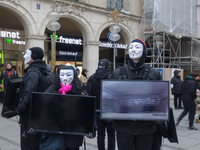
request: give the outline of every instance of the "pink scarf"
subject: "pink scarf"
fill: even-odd
[[[71,91],[72,87],[72,83],[66,86],[64,84],[60,83],[61,85],[61,87],[58,91],[59,93],[64,95],[68,92]]]

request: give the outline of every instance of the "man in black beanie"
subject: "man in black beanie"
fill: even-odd
[[[44,55],[43,50],[42,48],[38,47],[34,47],[27,50],[25,55],[24,56],[24,63],[30,65],[25,69],[24,73],[25,71],[20,89],[18,106],[16,107],[14,111],[11,111],[4,113],[4,116],[8,118],[18,115],[20,115],[21,131],[21,136],[20,134],[21,140],[21,150],[39,150],[38,141],[39,137],[40,139],[40,134],[36,133],[34,135],[34,132],[30,134],[30,132],[33,129],[29,129],[29,118],[30,108],[31,92],[45,92],[40,90],[41,82],[44,81],[42,77],[46,76],[47,74],[46,69],[46,65],[45,61],[42,61]],[[45,90],[47,89],[42,89]]]
[[[107,130],[108,140],[108,150],[115,150],[115,131],[112,127],[112,122],[109,120],[104,120],[100,119],[100,98],[101,92],[100,94],[101,80],[104,79],[109,79],[111,75],[110,72],[109,68],[110,62],[106,59],[100,59],[98,63],[98,67],[95,74],[94,74],[89,78],[87,83],[86,86],[86,90],[88,94],[92,96],[96,96],[96,110],[95,116],[97,127],[97,141],[98,149],[101,150],[105,150],[105,130]]]

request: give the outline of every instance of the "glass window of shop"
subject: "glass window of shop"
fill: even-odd
[[[78,68],[82,73],[82,62],[83,50],[83,46],[82,41],[83,41],[82,37],[78,37],[63,35],[58,35],[57,33],[56,38],[56,65],[64,64],[65,65],[68,63],[70,63],[72,66]],[[50,40],[51,34],[48,34],[47,42],[44,42],[47,44],[45,44],[48,50],[47,53],[47,63],[48,61],[51,66],[51,42]]]
[[[23,61],[23,57],[25,49],[25,32],[22,30],[17,30],[4,28],[0,28],[0,62],[1,72],[6,69],[6,66],[7,62],[11,62],[13,65],[13,69],[17,71],[20,77],[22,77],[23,71],[23,66],[24,68]]]
[[[110,65],[110,70],[112,73],[113,69],[113,60],[114,56],[113,58],[114,47],[114,43],[112,43],[108,40],[107,36],[110,31],[109,32],[109,28],[106,28],[101,34],[99,41],[100,42],[99,49],[99,60],[104,58],[109,60],[111,64]],[[115,45],[115,68],[120,68],[118,67],[124,66],[125,54],[125,48],[126,50],[128,46],[127,44],[123,44],[125,43],[123,38],[121,34],[119,33],[121,38],[120,41],[118,41]]]

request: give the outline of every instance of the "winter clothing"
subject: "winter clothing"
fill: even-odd
[[[154,121],[139,121],[119,120],[115,120],[114,123],[113,127],[117,132],[117,137],[118,149],[121,150],[131,150],[135,149],[138,150],[142,150],[146,149],[150,150],[152,146],[153,142],[153,135],[156,131],[156,125]],[[143,41],[139,39],[136,39],[131,42],[138,42],[142,44],[143,46],[143,53],[139,60],[140,61],[136,63],[131,59],[130,59],[127,65],[116,69],[117,70],[114,70],[112,74],[111,79],[116,79],[120,80],[124,79],[135,80],[160,80],[160,73],[156,69],[149,67],[145,65],[146,49],[146,47]],[[126,75],[121,71],[125,69]],[[145,143],[146,144],[141,144],[141,143]]]
[[[84,85],[85,87],[88,80],[87,76],[85,72],[89,72],[85,69],[83,69],[79,79],[80,79],[81,84],[82,88]],[[84,91],[84,88],[83,89]]]
[[[11,69],[6,69],[5,71],[1,72],[0,80],[0,84],[2,84],[2,79],[4,79],[4,91],[6,88],[6,86],[9,78],[18,78],[19,77],[17,72],[13,69],[13,66],[11,62],[6,63],[11,65]]]
[[[196,93],[197,83],[193,77],[191,76],[187,76],[183,82],[181,88],[182,98],[183,100],[184,110],[181,114],[177,120],[177,125],[182,119],[182,118],[186,116],[189,111],[189,127],[193,126],[194,119],[196,107],[195,100],[196,96],[197,98]]]
[[[38,47],[33,47],[29,49],[31,52],[31,58],[34,60],[38,60],[36,59],[42,60],[44,56],[44,53],[42,48]]]
[[[109,66],[109,61],[106,59],[101,59],[98,64],[98,69],[97,69],[95,74],[94,74],[89,78],[86,86],[86,90],[90,96],[96,96],[96,117],[95,117],[97,125],[97,131],[98,135],[97,139],[98,149],[101,150],[105,150],[105,128],[107,129],[108,139],[108,150],[115,150],[115,131],[112,127],[112,122],[108,122],[100,119],[100,88],[101,80],[110,78],[110,72],[107,67]]]
[[[83,136],[75,135],[64,135],[65,141],[65,145],[66,149],[70,149],[71,148],[72,150],[76,150],[76,149],[78,150],[81,145],[82,145],[83,141]],[[52,85],[44,92],[47,93],[53,93],[58,94],[58,92],[55,86],[56,85]],[[67,94],[72,94],[70,90]],[[77,93],[77,95],[81,95],[81,93]]]
[[[175,70],[174,72],[174,76],[171,80],[171,84],[173,84],[173,87],[171,88],[172,92],[172,95],[179,94],[181,94],[181,90],[182,80],[181,80],[179,75],[178,77],[178,73],[181,72],[179,70]]]
[[[64,85],[60,82],[61,86],[61,87],[58,92],[59,94],[63,94],[64,95],[69,92],[71,91],[72,87],[72,83],[66,86]]]
[[[17,108],[14,110],[19,113],[20,117],[21,129],[21,149],[24,150],[29,150],[33,149],[36,150],[38,149],[39,150],[38,143],[38,142],[40,135],[39,133],[32,135],[33,134],[28,134],[27,132],[29,128],[29,118],[30,106],[30,102],[32,95],[31,93],[34,92],[39,92],[39,84],[40,86],[39,78],[40,80],[39,74],[35,71],[31,71],[33,70],[37,70],[46,76],[47,74],[46,69],[46,65],[44,61],[40,60],[34,60],[25,70],[25,74],[24,74],[20,89],[19,98],[19,102]]]
[[[106,59],[103,59],[99,60],[98,64],[98,68],[107,68],[110,64],[110,62]]]

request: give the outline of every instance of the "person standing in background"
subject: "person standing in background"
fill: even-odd
[[[174,105],[175,109],[183,109],[183,107],[181,105],[181,91],[182,79],[181,81],[180,77],[181,79],[180,72],[179,70],[175,70],[174,72],[174,76],[171,80],[171,87],[172,95],[174,95]],[[177,106],[177,101],[179,98],[179,103]]]
[[[80,80],[82,89],[84,90],[86,86],[87,80],[88,82],[87,74],[88,70],[87,69],[83,69],[79,79]]]

